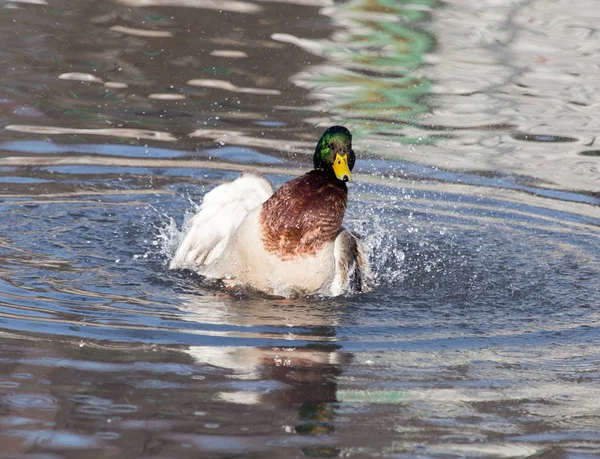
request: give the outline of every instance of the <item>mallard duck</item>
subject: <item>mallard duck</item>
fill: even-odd
[[[262,176],[246,172],[232,182],[219,185],[204,196],[200,209],[191,219],[184,230],[182,239],[170,263],[170,269],[188,268],[206,277],[221,279],[228,285],[246,285],[270,294],[289,296],[309,294],[339,295],[349,291],[366,291],[371,289],[372,278],[367,258],[361,243],[356,235],[342,227],[348,196],[347,185],[356,159],[351,144],[352,136],[347,128],[340,126],[333,126],[326,130],[318,142],[314,154],[314,170],[285,183],[275,193],[269,182]]]

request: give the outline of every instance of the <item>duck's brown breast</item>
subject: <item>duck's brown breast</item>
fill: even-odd
[[[323,245],[334,240],[341,227],[347,203],[347,188],[345,183],[320,171],[312,171],[286,183],[263,204],[260,216],[260,221],[263,245],[266,251],[277,256],[281,259],[288,260],[297,257],[313,255],[320,250]]]

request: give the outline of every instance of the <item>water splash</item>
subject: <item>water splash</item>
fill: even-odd
[[[363,218],[356,218],[350,215],[347,221],[348,228],[360,236],[368,255],[374,280],[376,286],[388,286],[397,284],[405,278],[405,272],[402,268],[405,254],[401,247],[401,239],[397,231],[390,228],[384,215],[384,209],[374,209],[369,215]],[[168,265],[173,256],[187,229],[190,219],[200,210],[200,205],[190,199],[191,207],[185,211],[183,222],[179,228],[173,216],[166,216],[167,220],[162,222],[157,228],[158,233],[153,244],[158,248],[159,256],[164,260],[163,264]]]
[[[369,215],[358,220],[352,220],[349,222],[355,232],[360,235],[368,255],[376,287],[384,285],[392,285],[401,282],[405,276],[402,266],[405,259],[405,254],[401,247],[401,242],[398,234],[386,225],[386,220],[378,211],[372,211]]]
[[[188,198],[192,207],[185,211],[183,222],[180,229],[179,229],[174,217],[167,216],[168,221],[164,222],[157,227],[158,233],[153,244],[158,247],[160,256],[164,259],[164,264],[168,265],[176,250],[179,245],[192,217],[199,211],[200,205]]]

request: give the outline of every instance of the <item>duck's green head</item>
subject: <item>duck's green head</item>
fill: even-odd
[[[351,170],[353,169],[355,161],[355,156],[351,145],[352,137],[349,130],[342,126],[332,126],[325,131],[317,144],[314,156],[314,166],[315,170],[332,171],[336,178],[345,182],[351,180]]]

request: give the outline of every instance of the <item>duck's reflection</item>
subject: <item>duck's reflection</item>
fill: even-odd
[[[314,341],[307,345],[290,347],[259,346],[253,347],[220,347],[192,346],[186,351],[196,362],[231,370],[230,378],[234,380],[260,381],[267,387],[260,391],[253,390],[254,385],[248,384],[249,389],[235,390],[222,391],[217,395],[221,400],[235,404],[268,406],[276,410],[293,411],[298,414],[289,424],[281,427],[287,432],[305,436],[332,436],[335,432],[338,378],[342,373],[343,363],[352,357],[347,353],[342,353],[339,345],[335,343],[336,336],[337,314],[322,301],[236,300],[224,298],[219,301],[198,296],[187,297],[184,306],[190,320],[200,320],[217,324],[243,326],[253,330],[259,328],[266,334],[270,328],[281,331],[283,326],[292,331],[286,337],[296,342],[300,339]],[[339,455],[340,450],[332,446],[332,442],[302,447],[303,454],[313,457],[331,457]]]

